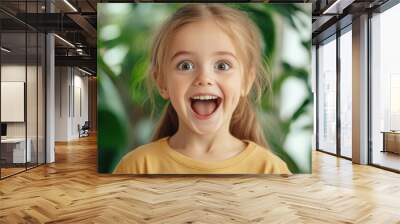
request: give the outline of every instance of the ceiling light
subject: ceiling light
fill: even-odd
[[[342,0],[337,0],[332,4],[325,10],[324,11],[322,14],[326,14],[331,13],[333,12],[329,12],[333,9],[335,9],[333,8],[337,6],[337,4]]]
[[[78,55],[83,55],[84,54],[83,49],[79,48],[77,48],[76,51]]]
[[[75,45],[74,45],[65,39],[60,36],[56,34],[53,35],[68,45],[74,48],[75,48]]]
[[[64,1],[73,11],[78,12],[78,10],[69,2],[67,1],[69,0],[64,0]]]
[[[77,66],[78,70],[80,70],[82,72],[91,76],[92,74],[87,71],[82,69],[78,67]]]
[[[6,48],[2,47],[1,46],[1,51],[3,51],[7,53],[10,53],[12,51]]]

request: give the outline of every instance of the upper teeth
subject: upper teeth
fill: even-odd
[[[219,98],[217,96],[207,95],[202,95],[200,96],[193,96],[192,99],[199,100],[208,100],[215,99]]]

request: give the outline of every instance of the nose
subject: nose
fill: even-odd
[[[204,70],[200,71],[199,70],[199,75],[198,73],[194,82],[194,85],[197,86],[210,86],[214,85],[214,81],[210,75],[206,73]]]

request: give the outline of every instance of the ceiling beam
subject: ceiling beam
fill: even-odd
[[[328,6],[323,10],[323,14],[342,14],[344,10],[345,9],[355,1],[356,0],[338,0],[334,1]]]
[[[74,66],[87,67],[91,69],[92,71],[96,71],[97,63],[96,59],[95,57],[87,56],[55,56],[55,65],[58,66]]]
[[[68,17],[81,27],[84,32],[88,35],[88,39],[87,37],[86,40],[91,46],[96,46],[97,30],[88,22],[86,18],[79,14],[75,14],[67,14]]]

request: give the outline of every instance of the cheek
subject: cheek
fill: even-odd
[[[171,101],[176,105],[180,103],[184,98],[187,90],[188,80],[185,80],[185,77],[182,77],[178,75],[172,74],[171,74],[168,79],[167,83],[168,87],[168,91],[170,98]]]
[[[229,91],[230,94],[231,92],[231,95],[240,95],[241,90],[243,87],[244,86],[242,78],[240,73],[234,73],[230,74],[227,74],[230,76],[224,80],[222,82],[225,87],[224,88]]]
[[[221,87],[224,94],[228,104],[229,102],[229,106],[236,108],[240,98],[240,94],[242,86],[240,80],[241,79],[233,79],[231,80],[226,80]]]

